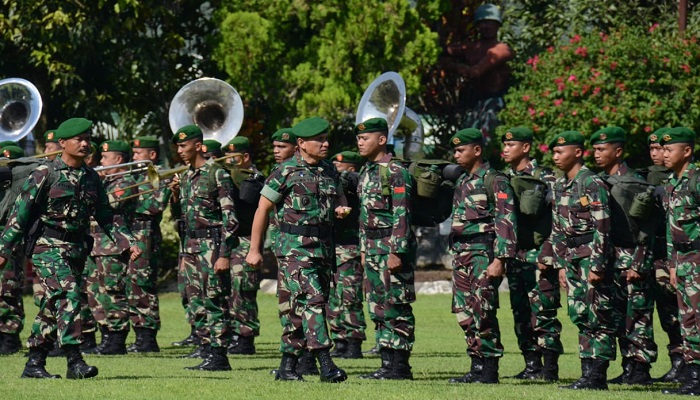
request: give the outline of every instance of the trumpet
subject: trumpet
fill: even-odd
[[[0,167],[5,167],[15,162],[19,162],[26,161],[34,159],[51,157],[52,156],[57,155],[62,153],[62,150],[47,153],[43,153],[30,156],[23,157],[15,159],[0,159]]]
[[[99,173],[100,172],[108,170],[122,168],[126,167],[129,170],[115,173],[111,174],[106,174],[105,177],[113,177],[126,175],[137,172],[141,172],[146,170],[153,165],[152,161],[148,160],[144,160],[140,161],[134,161],[126,163],[118,164],[110,166],[103,166],[95,167],[94,171]]]

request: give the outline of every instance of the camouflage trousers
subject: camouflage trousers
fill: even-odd
[[[40,297],[36,299],[39,304],[39,311],[33,323],[28,342],[30,348],[41,347],[52,350],[54,342],[58,341],[59,345],[79,345],[82,341],[82,324],[80,314],[80,286],[85,259],[71,256],[68,251],[58,248],[48,248],[43,251],[34,253],[32,259],[41,290]]]
[[[648,363],[655,362],[657,357],[657,346],[654,341],[653,322],[654,305],[651,287],[654,277],[650,274],[643,276],[641,280],[632,282],[627,282],[628,269],[617,269],[613,271],[614,280],[613,301],[613,315],[620,352],[623,358],[632,358],[639,362]]]
[[[121,331],[129,329],[129,305],[127,297],[127,276],[129,257],[128,253],[116,255],[93,256],[96,267],[96,275],[98,287],[95,292],[94,282],[88,282],[88,300],[93,316],[98,324],[110,331]]]
[[[88,257],[82,276],[80,287],[81,299],[81,311],[82,329],[84,333],[88,333],[95,332],[97,328],[97,323],[93,315],[92,310],[103,311],[99,306],[96,297],[99,293],[99,281],[97,275],[97,266],[93,257]],[[101,317],[104,321],[104,312]]]
[[[238,247],[232,251],[230,262],[231,282],[231,292],[228,297],[231,321],[234,334],[245,337],[256,336],[260,335],[260,322],[258,316],[258,311],[257,296],[260,286],[260,271],[253,269],[244,261],[250,247],[250,238],[240,237],[240,243]]]
[[[126,291],[129,308],[129,318],[132,326],[136,328],[144,328],[158,330],[161,324],[159,310],[159,302],[157,286],[157,279],[159,255],[158,236],[152,229],[143,229],[139,230],[133,229],[132,232],[141,251],[142,255],[134,261],[129,261],[127,276]]]
[[[316,258],[288,257],[278,257],[279,287],[278,295],[280,320],[282,329],[280,352],[301,355],[303,350],[329,349],[332,345],[329,336],[326,320],[325,308],[328,297],[329,286],[331,277],[331,266],[328,260]]]
[[[186,287],[187,278],[186,278],[184,269],[178,268],[177,275],[177,286],[181,299],[181,304],[183,308],[185,314],[185,318],[187,322],[190,326],[194,326],[194,318],[191,312],[189,305],[189,300],[187,296]],[[178,258],[178,267],[181,263],[183,253],[179,253]]]
[[[693,363],[700,364],[700,319],[698,316],[698,310],[700,310],[700,264],[693,264],[687,263],[684,265],[677,265],[677,283],[680,325],[683,342],[682,346],[684,359],[687,364]]]
[[[514,327],[520,352],[534,351],[539,352],[544,349],[563,354],[563,347],[560,339],[562,326],[557,317],[557,309],[561,307],[560,298],[560,287],[556,271],[551,268],[543,272],[538,269],[536,264],[517,260],[509,260],[506,269],[511,306],[514,320]]]
[[[371,255],[365,254],[365,291],[367,299],[370,318],[375,324],[375,336],[377,347],[411,351],[415,341],[415,318],[411,304],[416,300],[414,278],[415,258],[413,253],[409,255],[401,254],[403,266],[400,272],[392,274],[388,268],[388,254]]]
[[[22,294],[24,284],[26,256],[20,255],[16,256],[14,254],[0,271],[0,333],[13,334],[20,333],[24,326],[25,315]]]
[[[656,279],[652,283],[652,291],[661,327],[667,335],[669,340],[667,347],[669,355],[674,354],[682,354],[682,339],[680,327],[678,305],[677,290],[670,282],[670,275],[666,259],[659,259],[654,262]]]
[[[363,309],[363,271],[358,246],[352,245],[336,246],[336,270],[333,276],[327,308],[327,316],[332,340],[358,339],[363,341],[367,338],[365,334],[366,326],[365,317]]]
[[[486,274],[487,268],[490,262],[490,257],[483,252],[466,252],[455,256],[453,263],[453,285],[452,312],[456,314],[458,323],[464,332],[467,346],[467,352],[470,356],[487,357],[503,357],[503,348],[497,313],[499,306],[498,288],[503,278],[489,279]]]
[[[554,262],[557,267],[565,269],[568,289],[567,291],[568,313],[571,320],[578,329],[579,354],[580,358],[590,358],[610,361],[616,359],[615,325],[613,321],[612,306],[612,271],[607,271],[604,282],[593,285],[588,282],[588,276],[590,269],[589,259],[576,259],[571,261],[555,256]]]
[[[181,253],[179,269],[183,270],[185,290],[190,311],[196,332],[204,344],[209,344],[213,347],[227,347],[230,337],[230,326],[228,304],[226,298],[231,290],[230,272],[218,273],[214,272],[214,265],[218,257],[214,242],[208,243],[203,241],[203,251],[199,253]]]

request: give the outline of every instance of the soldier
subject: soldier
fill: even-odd
[[[613,311],[620,351],[622,358],[623,374],[609,382],[612,383],[634,385],[649,385],[653,383],[649,372],[652,362],[656,361],[657,347],[653,338],[653,298],[650,293],[652,280],[652,256],[651,249],[645,242],[635,243],[628,243],[614,233],[611,237],[614,258],[613,277],[614,286],[613,295]],[[642,182],[644,178],[628,167],[622,159],[626,134],[622,128],[613,126],[600,129],[591,136],[590,143],[593,148],[595,161],[598,167],[602,169],[600,174],[603,179],[613,176],[627,176]],[[614,212],[624,213],[620,208]]]
[[[362,158],[358,153],[350,151],[344,151],[333,156],[332,161],[339,173],[348,204],[352,211],[346,218],[337,221],[334,227],[335,257],[335,269],[327,309],[327,315],[331,336],[334,343],[334,349],[330,356],[345,358],[363,358],[361,349],[362,343],[366,338],[365,332],[366,324],[363,309],[363,271],[359,249],[359,199],[357,195],[358,171],[362,163]]]
[[[296,371],[297,361],[303,350],[308,349],[320,363],[321,382],[344,382],[347,378],[346,373],[335,365],[330,355],[331,342],[326,325],[325,310],[331,276],[333,249],[331,230],[334,217],[344,217],[349,213],[335,167],[325,160],[328,149],[328,135],[329,123],[320,117],[313,117],[298,123],[293,129],[299,150],[292,158],[279,165],[268,178],[263,189],[253,223],[250,247],[246,260],[253,268],[260,268],[262,261],[262,245],[270,214],[276,208],[280,210],[279,231],[274,247],[280,271],[279,294],[280,317],[283,328],[280,348],[282,359],[275,380],[304,380]]]
[[[280,163],[292,157],[297,150],[296,139],[291,128],[281,128],[272,135],[273,145],[273,155],[276,163]]]
[[[130,320],[136,334],[135,343],[127,349],[133,352],[160,352],[156,337],[161,325],[159,310],[159,303],[157,283],[162,237],[160,229],[160,224],[164,210],[170,200],[171,192],[168,181],[162,181],[157,188],[148,180],[146,171],[133,175],[139,185],[136,189],[136,193],[141,193],[137,198],[131,230],[136,238],[143,253],[142,257],[129,263],[127,290]],[[134,139],[131,144],[134,161],[150,161],[156,166],[159,162],[160,155],[158,138],[151,136],[142,136]]]
[[[664,393],[671,393],[696,396],[700,395],[700,348],[697,313],[700,306],[698,294],[700,290],[700,275],[698,271],[700,264],[700,224],[700,180],[698,168],[693,162],[693,151],[696,138],[695,132],[685,127],[676,127],[665,132],[661,138],[664,151],[664,163],[672,172],[665,189],[664,207],[667,211],[667,253],[671,284],[677,285],[681,333],[683,340],[683,355],[687,370],[683,384],[679,390],[664,390]]]
[[[58,138],[56,135],[56,130],[51,129],[44,132],[44,153],[53,153],[57,151],[62,150],[58,142]],[[49,160],[52,161],[58,156],[57,155],[53,155],[46,158]]]
[[[207,351],[206,358],[199,365],[185,369],[213,371],[232,370],[226,353],[230,332],[226,295],[230,294],[231,286],[229,269],[231,252],[239,244],[235,234],[238,225],[232,193],[232,182],[229,173],[218,164],[204,158],[202,154],[203,136],[201,129],[193,124],[179,128],[173,137],[173,143],[177,145],[177,153],[190,168],[179,177],[179,187],[175,186],[172,196],[179,198],[186,229],[184,243],[184,251],[181,256],[179,268],[184,270],[187,294],[197,330],[201,340]]]
[[[413,379],[409,360],[415,339],[415,319],[411,305],[415,300],[414,274],[417,242],[411,227],[410,198],[413,182],[408,170],[399,163],[391,161],[391,154],[387,152],[388,127],[385,119],[372,118],[355,126],[360,155],[369,160],[360,171],[358,190],[360,205],[360,243],[361,261],[365,269],[367,298],[370,316],[376,327],[376,343],[381,355],[381,367],[372,373],[360,377],[364,379]]]
[[[34,322],[28,342],[29,349],[28,360],[21,377],[34,378],[61,378],[47,372],[45,368],[46,357],[54,342],[58,340],[66,354],[68,364],[67,379],[91,378],[98,374],[98,368],[85,364],[79,349],[81,341],[80,298],[79,290],[82,270],[89,250],[85,247],[89,216],[93,215],[103,229],[114,237],[120,237],[119,243],[129,243],[132,258],[138,258],[140,252],[126,226],[119,225],[115,219],[106,194],[95,172],[84,165],[84,159],[89,153],[89,141],[92,122],[82,118],[74,118],[63,122],[55,133],[63,152],[52,164],[37,167],[23,186],[0,240],[0,265],[4,265],[13,249],[22,240],[27,232],[31,235],[30,240],[36,244],[32,252],[32,259],[43,290],[39,312]],[[39,220],[38,229],[32,229],[33,217]]]
[[[564,176],[558,179],[555,186],[555,203],[553,209],[553,220],[552,233],[545,243],[538,259],[538,264],[558,270],[560,284],[567,289],[569,316],[579,330],[579,350],[581,361],[582,375],[577,381],[561,388],[574,389],[607,389],[607,369],[610,361],[616,358],[616,346],[611,311],[611,287],[612,273],[609,269],[610,251],[610,215],[608,201],[609,194],[605,183],[583,164],[583,154],[584,138],[579,131],[565,131],[556,135],[549,144],[555,165],[564,172]],[[548,260],[547,254],[553,254],[553,260]]]
[[[99,164],[100,156],[97,145],[95,142],[91,141],[90,144],[90,152],[88,156],[85,160],[86,165],[92,168],[96,168]]]
[[[563,347],[560,339],[562,326],[557,317],[557,310],[560,306],[560,289],[557,272],[552,269],[538,270],[537,259],[540,252],[539,247],[524,251],[519,243],[516,259],[507,260],[506,273],[510,294],[510,299],[519,347],[525,360],[525,369],[513,378],[520,379],[543,379],[549,381],[558,380],[558,358],[563,352]],[[530,158],[530,151],[532,147],[533,131],[525,127],[512,127],[501,138],[503,145],[503,159],[511,165],[507,172],[509,176],[526,176],[538,178],[547,185],[549,191],[553,193],[556,177],[551,169],[539,166],[536,160]],[[518,228],[524,229],[521,223]]]
[[[206,160],[213,158],[218,158],[222,156],[222,145],[219,141],[208,139],[210,140],[204,140],[202,148],[203,156]]]

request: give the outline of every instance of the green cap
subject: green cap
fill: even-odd
[[[548,146],[551,151],[558,146],[575,145],[585,145],[585,139],[581,133],[577,131],[569,130],[571,131],[564,131],[557,135],[550,141]]]
[[[14,145],[9,145],[2,147],[0,150],[3,156],[9,159],[15,159],[26,156],[25,155],[25,153],[23,149],[18,146]]]
[[[335,161],[344,163],[357,164],[361,164],[363,161],[362,157],[359,153],[351,151],[342,151],[332,157],[332,161]]]
[[[467,128],[459,131],[450,139],[450,145],[454,148],[464,145],[479,142],[483,142],[483,136],[482,132],[478,129],[474,128]]]
[[[502,23],[502,20],[500,12],[497,6],[492,4],[483,4],[477,8],[474,18],[474,22],[477,22],[485,20],[490,20]]]
[[[596,144],[613,143],[624,143],[626,140],[626,134],[625,130],[619,127],[615,126],[603,128],[597,131],[591,136],[590,141],[591,146]]]
[[[669,127],[661,127],[648,136],[647,140],[647,144],[649,145],[654,144],[659,144],[661,143],[661,139],[667,131],[668,132],[671,128]]]
[[[506,131],[506,133],[502,135],[501,140],[503,142],[508,141],[512,141],[531,142],[533,138],[533,132],[530,128],[524,127],[512,127]]]
[[[224,150],[226,152],[240,152],[242,153],[249,152],[250,148],[250,142],[248,138],[244,136],[235,136],[232,140],[228,142]]]
[[[220,153],[222,149],[222,144],[218,141],[211,139],[206,139],[208,140],[203,140],[202,152],[205,153],[215,152],[219,152]]]
[[[696,134],[693,130],[686,127],[674,127],[665,132],[661,139],[661,144],[663,145],[677,143],[694,143],[696,138]]]
[[[135,138],[131,143],[133,148],[151,148],[155,149],[159,148],[159,141],[157,137],[153,136],[141,136]]]
[[[172,138],[172,142],[175,144],[198,138],[201,139],[203,138],[203,134],[201,129],[195,125],[187,125],[178,129],[175,133]]]
[[[383,118],[376,117],[367,120],[359,124],[354,127],[355,134],[367,133],[368,132],[388,133],[388,126],[387,121]]]
[[[3,148],[7,146],[18,146],[18,143],[13,141],[7,140],[8,141],[4,141],[0,142],[0,148]]]
[[[299,138],[309,138],[323,134],[328,132],[330,125],[328,121],[320,117],[311,117],[300,122],[295,125],[292,129],[295,136]]]
[[[274,141],[287,143],[296,144],[296,138],[293,132],[292,128],[281,128],[272,135],[272,139],[274,143]]]
[[[130,153],[130,148],[127,142],[121,141],[107,140],[109,141],[104,141],[101,145],[101,152],[115,152]]]
[[[89,131],[92,125],[92,121],[88,120],[84,118],[71,118],[61,123],[54,133],[55,140],[62,139],[69,139]]]
[[[53,142],[57,143],[58,141],[58,139],[56,137],[56,133],[54,129],[50,129],[45,132],[43,138],[44,136],[44,141],[45,143],[49,142]]]

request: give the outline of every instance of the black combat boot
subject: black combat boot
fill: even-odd
[[[380,355],[380,349],[376,344],[375,346],[368,350],[363,352],[363,354],[369,356],[373,356]]]
[[[523,355],[525,363],[525,367],[523,371],[512,377],[515,379],[528,380],[540,379],[541,375],[542,366],[542,356],[539,352],[533,351],[525,351]]]
[[[484,366],[481,374],[478,375],[474,382],[486,384],[499,384],[499,357],[484,357]]]
[[[348,339],[347,348],[345,352],[341,357],[347,359],[359,359],[363,358],[362,349],[361,350],[362,343],[362,339]],[[330,354],[333,355],[333,353]]]
[[[97,346],[95,332],[83,332],[82,336],[83,338],[83,342],[80,346],[80,349],[83,354],[90,354],[94,351]]]
[[[478,356],[472,355],[471,358],[471,367],[469,372],[464,375],[460,377],[452,378],[448,381],[451,383],[470,383],[477,382],[484,369],[484,358]]]
[[[191,334],[182,340],[177,342],[172,342],[172,345],[179,347],[195,345],[199,345],[201,344],[201,340],[196,333],[196,330],[194,326],[191,326]]]
[[[256,354],[256,350],[254,342],[255,336],[239,336],[237,340],[233,346],[229,346],[228,350],[228,354],[248,355],[252,355]]]
[[[301,375],[297,373],[297,363],[298,359],[296,355],[289,353],[283,353],[281,363],[279,368],[275,374],[275,380],[303,381],[304,380]]]
[[[320,378],[321,382],[335,383],[339,383],[347,380],[347,375],[344,370],[337,367],[331,358],[329,349],[317,349],[312,351],[314,356],[318,361],[320,366]]]
[[[110,331],[104,343],[97,347],[94,354],[103,355],[120,355],[127,354],[126,345],[126,339],[128,335],[129,330],[123,330],[119,331]]]
[[[63,348],[66,354],[67,362],[67,379],[81,379],[94,377],[98,375],[98,368],[94,366],[90,366],[86,364],[83,358],[78,345],[64,345]]]
[[[296,372],[300,375],[319,375],[319,371],[316,364],[316,360],[312,353],[307,350],[304,350],[301,356],[298,357]]]
[[[84,353],[89,354],[96,354],[103,349],[108,344],[110,332],[107,327],[103,325],[99,325],[99,329],[101,334],[101,340],[100,344],[95,347],[92,351],[87,351]]]
[[[192,370],[215,371],[229,371],[232,369],[227,356],[227,347],[220,346],[218,347],[210,347],[209,356],[205,359],[198,365],[193,367],[185,367],[185,369]]]
[[[38,347],[29,347],[28,358],[23,372],[21,378],[55,379],[60,379],[61,375],[54,375],[47,372],[45,368],[47,356],[48,356],[48,350]]]
[[[653,384],[653,380],[650,375],[650,371],[651,365],[646,362],[641,362],[636,360],[632,360],[632,371],[630,375],[623,380],[623,383],[627,385],[636,385],[649,386]]]
[[[591,373],[592,364],[590,363],[591,359],[585,358],[580,359],[581,365],[581,377],[569,385],[559,386],[559,388],[568,389],[582,389],[582,387],[579,387],[587,384],[587,381]]]
[[[0,355],[7,355],[14,354],[18,352],[22,349],[21,341],[18,333],[0,333]]]
[[[348,346],[348,340],[343,339],[339,339],[334,341],[334,344],[333,351],[329,354],[333,357],[343,357],[345,354],[347,350]]]
[[[545,349],[543,352],[543,356],[544,364],[542,370],[539,375],[537,379],[542,379],[549,382],[557,381],[559,378],[558,374],[559,370],[558,361],[559,353],[555,351]]]
[[[134,327],[135,339],[134,343],[132,344],[127,347],[127,352],[135,352],[136,349],[141,346],[141,345],[143,338],[143,333],[139,331],[139,328]]]
[[[381,357],[381,367],[372,373],[360,376],[361,379],[386,379],[386,376],[390,373],[394,358],[394,350],[387,348],[381,348],[379,353]]]
[[[409,363],[410,351],[406,350],[393,349],[393,358],[392,362],[390,366],[389,372],[383,379],[400,380],[413,380],[413,375],[411,371],[411,367]]]
[[[136,335],[136,342],[132,345],[133,349],[132,352],[140,353],[144,353],[161,352],[156,338],[157,334],[157,330],[153,329],[145,328],[134,328]]]
[[[685,369],[686,371],[684,379],[684,384],[680,388],[676,390],[672,389],[667,389],[663,390],[663,394],[677,394],[695,396],[700,396],[700,364],[690,363],[692,364],[686,364]]]
[[[570,385],[566,386],[560,386],[560,388],[579,390],[581,389],[596,390],[608,390],[607,381],[607,370],[609,366],[609,361],[594,359],[581,359],[582,367],[582,377],[578,380]]]
[[[670,355],[671,367],[669,371],[665,374],[657,379],[658,382],[679,383],[681,382],[682,373],[685,365],[682,354],[674,354],[676,353]]]
[[[61,357],[65,356],[65,352],[64,351],[60,346],[57,340],[54,343],[54,347],[49,351],[48,356],[49,357]]]
[[[634,364],[632,358],[627,357],[622,359],[622,363],[623,373],[618,376],[608,381],[608,383],[613,384],[622,384],[631,377]]]
[[[198,358],[205,359],[209,356],[211,348],[209,344],[201,344],[190,353],[179,358]]]

